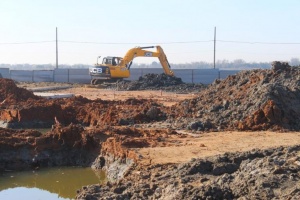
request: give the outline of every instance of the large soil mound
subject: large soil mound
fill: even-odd
[[[256,130],[277,129],[300,130],[300,70],[296,67],[290,67],[287,63],[273,62],[273,70],[260,70],[242,71],[236,75],[230,76],[223,81],[217,80],[210,86],[199,94],[199,96],[191,100],[186,100],[172,107],[172,112],[170,116],[175,118],[177,122],[177,126],[182,126],[190,129],[197,130],[217,129],[222,130],[226,129],[233,130]]]
[[[118,89],[121,90],[130,90],[128,91],[137,90],[161,90],[173,92],[197,92],[206,87],[202,84],[198,84],[184,83],[180,78],[163,74],[147,74],[145,75],[140,77],[139,80],[135,81],[127,82],[129,81],[122,81],[118,82]]]
[[[3,102],[5,99],[5,102],[15,103],[21,101],[25,101],[29,99],[30,98],[35,99],[39,99],[39,97],[35,96],[31,91],[25,90],[27,89],[17,87],[14,81],[10,79],[0,78],[0,102]]]

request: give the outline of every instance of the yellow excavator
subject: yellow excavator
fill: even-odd
[[[165,54],[163,50],[160,46],[149,46],[147,47],[136,47],[129,50],[124,57],[125,58],[119,57],[104,57],[101,64],[98,63],[98,59],[102,57],[100,55],[97,59],[97,63],[92,69],[91,67],[89,71],[91,78],[91,84],[94,85],[99,84],[105,82],[115,82],[124,78],[130,77],[130,69],[132,62],[135,57],[158,57],[159,60],[163,68],[165,74],[172,76],[174,76],[174,72],[172,71],[169,63]],[[154,48],[156,47],[156,51],[150,51],[144,49]]]

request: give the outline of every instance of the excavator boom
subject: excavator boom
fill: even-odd
[[[171,69],[171,67],[163,50],[160,46],[156,46],[157,52],[156,50],[156,52],[145,50],[143,49],[154,48],[155,46],[149,46],[147,47],[138,47],[130,49],[126,54],[120,64],[120,66],[129,66],[129,63],[136,57],[158,57],[159,60],[164,70],[164,71],[167,75],[174,76],[174,72]]]

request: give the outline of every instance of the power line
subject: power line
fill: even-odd
[[[278,45],[299,45],[300,43],[296,42],[292,43],[291,41],[290,43],[284,42],[257,42],[241,41],[233,41],[221,40],[217,40],[218,42],[231,43],[237,43],[252,44],[263,44]]]
[[[114,42],[95,42],[79,41],[60,41],[58,42],[69,43],[76,43],[93,44],[110,44],[114,45],[125,44],[175,44],[196,43],[200,43],[211,42],[214,40],[205,40],[203,41],[185,41],[169,42],[132,42],[128,43]]]
[[[53,41],[38,41],[24,42],[19,42],[5,43],[0,43],[0,45],[12,45],[27,44],[31,44],[46,43],[55,42],[55,40],[51,40]]]
[[[186,44],[199,43],[203,43],[214,42],[214,40],[206,40],[186,41],[181,41],[161,42],[100,42],[80,41],[73,41],[59,40],[57,41],[63,43],[92,44],[98,44],[117,45],[128,44],[132,45],[143,44]],[[300,43],[300,42],[268,42],[248,41],[241,41],[223,40],[216,40],[217,42],[230,43],[250,44],[257,44],[276,45],[299,45]],[[26,44],[30,44],[49,43],[56,42],[56,40],[51,40],[49,41],[38,41],[20,42],[0,43],[0,45],[13,45]]]
[[[95,44],[111,44],[115,45],[122,44],[178,44],[195,43],[199,43],[214,42],[214,40],[204,40],[200,41],[196,40],[198,41],[182,41],[164,42],[132,42],[128,43],[116,42],[97,42],[79,41],[60,41],[58,42],[69,43],[78,43]],[[300,44],[300,42],[289,42],[291,43],[283,42],[259,42],[243,41],[239,41],[221,40],[215,40],[219,42],[233,43],[237,43],[254,44],[260,44],[285,45],[296,45]]]

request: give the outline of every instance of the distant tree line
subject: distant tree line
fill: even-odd
[[[219,69],[231,69],[231,70],[235,69],[239,70],[250,69],[267,69],[271,68],[271,62],[246,62],[241,59],[237,59],[233,61],[223,60],[218,60],[215,67]],[[0,64],[0,68],[8,68],[11,70],[51,70],[55,69],[55,65],[51,64]],[[199,62],[183,63],[179,64],[175,64],[169,63],[173,69],[203,69],[214,68],[213,63],[210,63],[201,61]],[[162,68],[159,62],[155,61],[149,64],[139,64],[133,63],[131,68]],[[70,65],[64,64],[60,64],[58,68],[89,68],[94,66],[92,65],[78,64]],[[292,58],[288,63],[292,66],[300,66],[300,62],[299,58]]]
[[[255,62],[251,63],[247,63],[243,60],[239,59],[232,62],[230,62],[227,60],[217,61],[215,67],[215,68],[224,69],[254,69],[256,68],[267,69],[271,67],[271,63],[267,62],[263,62],[257,63]],[[203,62],[190,62],[192,63],[176,64],[170,64],[172,69],[203,69],[214,68],[214,67],[213,63]],[[138,68],[159,68],[161,67],[160,63],[156,62],[152,62],[151,64],[133,64],[133,66],[131,67]]]
[[[241,59],[237,59],[233,61],[223,60],[218,60],[215,65],[215,68],[224,69],[234,69],[238,70],[257,69],[267,69],[271,68],[271,62],[247,62]],[[177,69],[203,69],[212,68],[214,67],[213,63],[211,63],[200,61],[202,62],[196,62],[177,64],[170,64],[172,68]],[[150,64],[133,64],[132,67],[137,68],[160,68],[161,66],[159,62],[153,62]],[[297,58],[292,58],[288,63],[292,66],[299,66],[300,64],[300,60]]]

